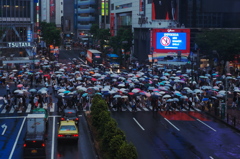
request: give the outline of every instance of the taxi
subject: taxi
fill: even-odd
[[[71,120],[68,120],[64,121],[60,121],[60,123],[58,131],[58,139],[75,139],[77,140],[79,136],[78,128],[75,122],[76,121]]]

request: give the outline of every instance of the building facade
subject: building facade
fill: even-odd
[[[134,33],[134,46],[131,53],[141,61],[144,61],[148,59],[148,55],[152,53],[173,53],[173,49],[167,49],[163,52],[159,52],[159,50],[163,51],[164,50],[155,48],[152,46],[160,46],[155,44],[155,42],[160,42],[151,38],[156,37],[153,33],[162,34],[155,31],[159,29],[169,29],[172,33],[176,30],[180,31],[180,36],[183,32],[187,33],[184,39],[185,50],[180,50],[176,47],[170,46],[177,49],[174,52],[175,54],[183,52],[189,52],[194,51],[194,40],[195,34],[203,28],[239,28],[240,24],[240,9],[239,11],[240,1],[236,0],[221,0],[217,1],[213,0],[132,0],[126,1],[112,0],[110,3],[110,29],[112,35],[116,35],[117,30],[122,27],[125,28],[130,27]],[[176,42],[172,45],[182,45]],[[173,39],[176,41],[180,41],[183,39]],[[190,32],[186,30],[190,28]],[[191,47],[187,46],[191,44]]]
[[[35,7],[34,9],[35,4],[33,0],[0,0],[0,48],[1,56],[9,56],[14,53],[14,56],[21,56],[32,55],[32,49],[35,45],[33,36],[34,34],[35,25],[36,17],[34,16],[36,12]]]

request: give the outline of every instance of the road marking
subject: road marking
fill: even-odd
[[[9,159],[11,159],[13,154],[15,150],[15,148],[19,139],[19,137],[22,131],[24,123],[25,123],[26,117],[24,117],[23,121],[20,128],[17,136],[14,144],[12,150],[10,154]]]
[[[211,156],[209,156],[210,159],[215,159]]]
[[[1,112],[1,114],[7,113],[5,112],[7,111],[5,107]]]
[[[177,130],[180,131],[180,129],[176,127],[173,123],[171,123],[168,119],[164,118],[165,120]]]
[[[217,131],[205,123],[198,119],[196,120],[200,122],[209,128],[216,132]]]
[[[47,116],[50,117],[61,117],[61,115],[50,115],[52,116]]]
[[[14,113],[15,109],[12,107],[9,113]]]
[[[6,123],[5,125],[4,123],[1,127],[4,129],[1,135],[4,135],[6,131],[7,127]]]
[[[142,108],[146,111],[148,111],[150,110],[145,107]]]
[[[52,103],[52,107],[50,107],[50,112],[54,112],[55,108],[55,103]]]
[[[53,117],[53,123],[54,127],[53,125],[52,136],[52,145],[51,149],[52,147],[51,152],[51,159],[54,159],[54,151],[55,147],[54,149],[55,141],[55,135],[54,137],[55,131],[55,121],[56,117]]]
[[[28,106],[26,112],[26,113],[30,113],[31,109],[31,104],[28,104]]]
[[[132,119],[138,124],[138,126],[143,130],[145,130],[135,118]]]
[[[19,118],[23,118],[27,116],[14,116],[12,117],[0,117],[0,119],[10,119]]]

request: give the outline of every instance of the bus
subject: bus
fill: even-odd
[[[107,61],[109,64],[110,68],[116,69],[120,68],[119,57],[117,54],[107,54]]]

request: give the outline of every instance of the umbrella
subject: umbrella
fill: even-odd
[[[150,86],[149,85],[148,90],[154,90],[155,88],[156,87]]]
[[[171,99],[168,99],[167,102],[173,102],[175,100]]]
[[[23,93],[23,91],[21,90],[16,90],[13,92],[17,94],[18,93]]]
[[[169,95],[164,95],[163,98],[171,98],[171,96]]]
[[[91,81],[97,81],[97,79],[95,78],[91,78]]]
[[[121,98],[121,95],[114,95],[113,98]]]
[[[18,84],[17,87],[23,87],[23,84]]]
[[[186,96],[182,96],[179,98],[184,99],[188,99],[188,97]]]
[[[203,98],[202,101],[208,101],[210,99],[208,98]]]
[[[33,88],[34,89],[30,89],[29,92],[33,93],[37,92],[37,90]]]
[[[62,93],[66,94],[71,92],[69,91],[67,91],[67,90]]]
[[[59,88],[58,93],[62,93],[67,90],[64,89],[60,89]]]
[[[85,93],[81,96],[84,97],[85,97],[89,94],[87,93]]]
[[[117,85],[120,87],[125,87],[125,84],[123,83]]]
[[[133,93],[137,93],[140,92],[140,89],[138,89],[134,88],[132,91]]]

